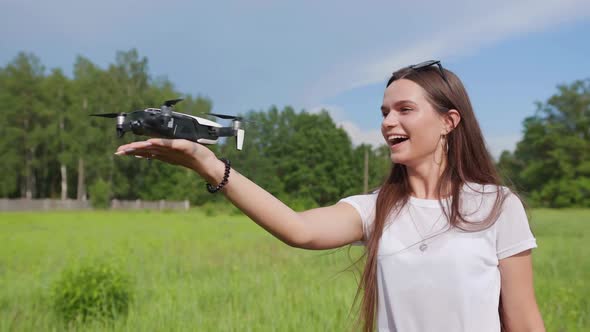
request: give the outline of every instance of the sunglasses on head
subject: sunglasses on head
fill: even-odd
[[[418,71],[422,69],[428,68],[432,66],[437,66],[439,69],[440,74],[450,89],[452,90],[449,82],[448,81],[441,63],[439,60],[430,60],[417,64],[408,66],[408,68],[414,70]]]
[[[430,60],[419,63],[420,64],[411,65],[405,68],[418,71],[421,70],[428,68],[432,66],[437,66],[439,70],[439,72],[441,76],[448,86],[452,91],[449,81],[448,81],[441,63],[440,60]],[[388,87],[395,79],[396,78],[392,76],[388,82],[387,85]]]

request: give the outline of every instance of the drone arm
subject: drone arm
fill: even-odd
[[[118,123],[116,127],[117,136],[120,138],[122,138],[127,131],[131,131],[131,127],[129,123]]]
[[[228,137],[235,136],[235,130],[231,127],[217,127],[219,128],[215,128],[219,137]]]
[[[246,132],[242,129],[233,127],[221,127],[217,128],[214,128],[215,131],[217,136],[222,137],[228,137],[235,136],[236,138],[236,147],[238,150],[242,150],[245,133]]]

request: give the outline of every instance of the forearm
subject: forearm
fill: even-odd
[[[308,242],[309,235],[306,229],[304,220],[294,211],[275,197],[235,170],[231,169],[228,182],[221,190],[229,200],[249,217],[259,225],[279,239],[287,244],[295,247],[299,247],[304,243]],[[218,160],[214,160],[207,166],[206,171],[198,171],[198,173],[212,185],[217,185],[223,179],[225,167],[224,163]]]
[[[229,180],[221,190],[231,202],[259,225],[279,239],[288,244],[295,247],[311,249],[328,249],[337,247],[363,239],[363,234],[361,217],[352,206],[344,203],[322,208],[309,210],[304,213],[297,213],[270,194],[248,179],[232,169],[229,174]],[[217,186],[224,178],[226,165],[218,159],[211,150],[199,144],[184,139],[172,139],[153,138],[147,141],[134,142],[120,146],[114,154],[119,155],[133,155],[146,158],[154,158],[172,164],[183,166],[193,170],[213,186]]]

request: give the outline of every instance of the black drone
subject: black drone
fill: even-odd
[[[177,139],[184,139],[203,144],[216,144],[219,137],[228,137],[235,136],[237,149],[242,150],[245,131],[241,127],[241,117],[210,113],[208,114],[223,119],[232,119],[232,127],[225,127],[213,121],[206,119],[182,113],[174,112],[172,110],[175,104],[183,100],[183,99],[166,100],[160,108],[148,108],[127,113],[117,113],[95,114],[90,115],[100,117],[113,118],[117,119],[116,129],[118,137],[122,137],[126,132],[131,131],[136,134],[154,137]]]

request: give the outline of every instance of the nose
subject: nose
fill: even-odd
[[[386,128],[391,128],[397,126],[399,122],[395,113],[395,112],[392,111],[387,114],[387,115],[383,117],[382,124],[383,127]]]

